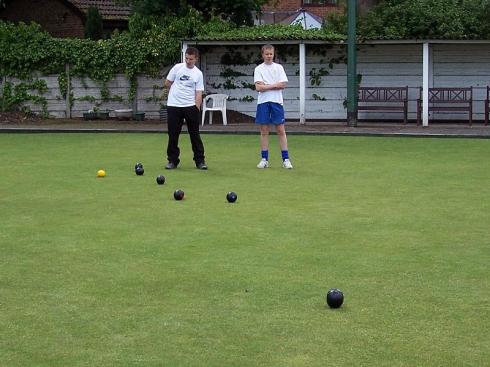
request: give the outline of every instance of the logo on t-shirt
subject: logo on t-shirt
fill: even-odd
[[[179,79],[179,80],[184,81],[188,81],[190,78],[190,76],[186,75],[182,75]]]

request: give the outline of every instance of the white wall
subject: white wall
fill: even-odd
[[[123,101],[102,101],[101,96],[101,84],[88,78],[73,77],[71,81],[71,90],[74,98],[71,110],[72,117],[82,117],[84,112],[94,108],[97,104],[101,110],[109,110],[133,108],[133,104],[128,100],[128,96],[130,88],[130,83],[124,75],[118,75],[106,84],[110,93],[110,97],[122,97]],[[162,95],[163,78],[150,78],[146,76],[138,76],[137,80],[138,84],[137,95],[137,111],[146,112],[146,118],[150,118],[158,119],[161,101],[148,100],[149,98],[158,97]],[[41,96],[47,99],[49,116],[59,118],[64,118],[67,116],[66,103],[60,92],[58,80],[58,75],[49,75],[47,76],[39,76],[36,78],[46,80],[49,91]],[[25,104],[30,107],[33,112],[41,112],[43,108],[39,105],[30,102]],[[15,85],[23,81],[15,78],[7,78],[7,80]],[[95,97],[94,101],[85,100],[86,96]],[[36,91],[31,91],[30,94],[37,95]]]
[[[40,75],[36,75],[34,79],[40,79],[45,81],[48,89],[48,91],[41,96],[47,99],[47,107],[50,114],[56,117],[64,116],[66,109],[66,104],[65,100],[61,96],[59,91],[58,80],[58,75],[48,75],[44,76]],[[24,104],[32,108],[30,109],[35,112],[40,112],[42,110],[41,106],[30,103],[26,103]],[[16,78],[7,78],[7,82],[9,82],[16,85],[22,82],[29,83],[28,81],[22,81]],[[37,95],[36,91],[31,91],[30,94]]]
[[[419,88],[422,84],[422,44],[386,44],[384,45],[360,45],[358,53],[358,73],[362,75],[361,86],[409,86],[409,119],[416,119],[416,101],[419,96]],[[474,86],[474,119],[483,119],[483,102],[486,85],[490,85],[490,44],[438,44],[433,46],[434,73],[433,80],[433,87],[461,87]],[[325,47],[326,55],[320,55],[312,52],[312,47],[307,45],[306,82],[306,119],[346,119],[346,113],[343,103],[347,93],[346,88],[347,69],[344,63],[333,65],[332,70],[328,66],[328,61],[342,54],[340,46],[329,48]],[[205,73],[206,93],[224,93],[230,95],[230,98],[241,98],[245,96],[257,97],[255,92],[247,88],[233,89],[215,88],[212,86],[222,84],[228,79],[233,80],[233,84],[238,85],[242,82],[253,83],[253,72],[255,65],[239,66],[220,65],[221,55],[227,51],[225,47],[215,47],[204,54],[201,67]],[[282,62],[289,79],[288,87],[284,93],[286,118],[297,119],[299,115],[299,102],[298,57],[286,55],[286,62]],[[228,101],[228,108],[253,116],[255,112],[256,102]],[[362,112],[358,113],[360,119],[402,119],[402,113]],[[322,68],[326,69],[330,74],[322,77],[320,85],[311,85],[309,74],[314,70],[318,71]],[[226,78],[219,76],[227,67],[248,75],[232,78]],[[446,119],[468,119],[465,114],[451,113],[438,113],[435,118]],[[250,46],[246,49],[242,48],[244,54],[250,53]],[[327,100],[314,100],[314,94]]]
[[[463,44],[457,45],[439,44],[433,46],[433,87],[468,87],[473,86],[473,118],[477,120],[483,120],[484,116],[484,104],[483,102],[486,97],[486,86],[490,84],[490,44]],[[455,112],[450,115],[446,113],[437,113],[434,118],[451,119],[467,119],[467,113],[463,112]]]
[[[409,119],[416,119],[416,101],[422,81],[422,44],[386,44],[384,45],[360,45],[358,55],[358,73],[362,75],[361,86],[409,86]],[[474,87],[474,119],[483,120],[483,101],[485,97],[485,87],[490,84],[490,44],[473,44],[433,44],[433,75],[432,82],[434,87]],[[329,60],[344,54],[340,46],[316,48],[307,44],[306,83],[306,119],[346,119],[346,111],[343,104],[346,95],[346,67],[345,63],[336,64],[330,69],[328,65]],[[248,87],[244,87],[242,83],[253,84],[253,72],[256,64],[237,66],[221,65],[221,56],[227,52],[227,48],[217,46],[203,51],[200,66],[204,74],[206,93],[224,93],[229,95],[228,108],[253,116],[255,115],[257,93]],[[129,82],[123,75],[119,75],[108,83],[111,96],[118,95],[124,98],[124,102],[100,102],[100,85],[88,79],[72,78],[72,91],[75,97],[72,112],[72,117],[81,117],[84,112],[93,107],[94,103],[75,99],[90,95],[94,96],[102,109],[132,108],[127,98],[129,90]],[[288,87],[284,92],[286,119],[299,119],[299,64],[296,46],[291,46],[292,55],[279,55],[289,79]],[[161,96],[164,71],[161,77],[153,78],[139,75],[137,98],[139,111],[146,112],[147,118],[157,118],[161,101],[147,101],[154,95]],[[47,98],[49,114],[56,117],[66,117],[66,102],[61,96],[58,85],[57,75],[40,76],[46,81],[50,90],[43,96]],[[361,112],[358,116],[362,119],[402,119],[402,113]],[[260,56],[260,46],[242,46],[232,48],[253,60]],[[310,73],[322,68],[330,73],[322,77],[320,85],[311,85]],[[441,119],[468,119],[465,113],[439,113],[432,116]],[[219,75],[227,68],[246,74],[242,76],[226,78]],[[227,89],[223,86],[226,81],[240,88],[234,89]],[[251,102],[237,100],[244,97],[255,99]],[[40,111],[40,106],[30,105],[34,111]],[[314,95],[327,100],[315,100]],[[9,78],[11,82],[18,83],[18,80]]]

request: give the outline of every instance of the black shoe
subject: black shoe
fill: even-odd
[[[172,162],[168,162],[165,166],[165,169],[176,169],[177,167],[177,165],[176,164]]]
[[[208,168],[208,167],[205,162],[201,162],[197,164],[196,163],[196,168],[202,170],[207,170]]]

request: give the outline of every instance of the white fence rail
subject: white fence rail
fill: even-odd
[[[68,102],[59,89],[58,75],[42,75],[37,78],[45,80],[49,90],[43,96],[46,100],[49,114],[54,117],[80,117],[95,106],[103,110],[125,109],[129,108],[146,113],[146,117],[158,119],[161,107],[164,103],[163,84],[165,69],[161,77],[153,78],[142,75],[138,76],[135,100],[129,101],[130,81],[123,75],[118,75],[107,83],[105,89],[101,84],[87,78],[72,77],[69,91],[74,98]],[[419,88],[422,84],[422,44],[376,44],[378,45],[359,45],[358,62],[358,72],[361,76],[361,86],[396,87],[409,86],[409,119],[416,120],[416,101],[419,96]],[[473,101],[474,120],[483,120],[485,89],[490,83],[490,44],[457,44],[432,44],[432,74],[430,82],[432,87],[474,87]],[[346,64],[335,63],[329,68],[329,61],[336,58],[344,52],[342,46],[325,47],[321,55],[306,46],[306,119],[336,120],[347,118],[344,103],[346,96]],[[206,93],[223,93],[229,95],[228,108],[251,116],[255,114],[257,94],[253,89],[253,74],[256,64],[240,65],[222,65],[221,58],[229,50],[223,46],[207,47],[202,54],[199,67],[204,72]],[[283,64],[289,79],[288,87],[284,92],[284,104],[287,119],[299,118],[299,55],[279,55],[279,61]],[[402,113],[370,112],[360,112],[359,119],[402,119]],[[465,114],[451,113],[438,113],[430,117],[440,119],[466,119]],[[0,89],[7,82],[15,84],[22,81],[12,78],[0,78]],[[36,112],[41,112],[41,106],[29,103],[29,107]],[[243,54],[250,54],[250,46],[244,46]],[[236,46],[233,52],[239,52],[242,46]],[[230,71],[240,76],[226,76]]]

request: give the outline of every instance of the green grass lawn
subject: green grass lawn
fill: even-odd
[[[181,136],[182,165],[175,171],[164,171],[166,136],[157,134],[1,134],[0,143],[0,366],[442,366],[489,366],[490,356],[490,143],[486,140],[289,136],[293,170],[282,170],[276,136],[271,137],[271,169],[256,170],[259,155],[259,136],[203,135],[209,171],[195,170],[187,135]],[[324,295],[332,287],[343,289],[346,301],[339,310],[328,309]],[[132,169],[139,160],[145,165],[145,176],[136,176]],[[187,193],[184,201],[174,201],[172,192],[179,187]],[[235,205],[225,202],[228,190],[239,194]],[[158,187],[154,178],[163,172],[167,184]],[[105,179],[95,178],[100,167],[107,171]]]

